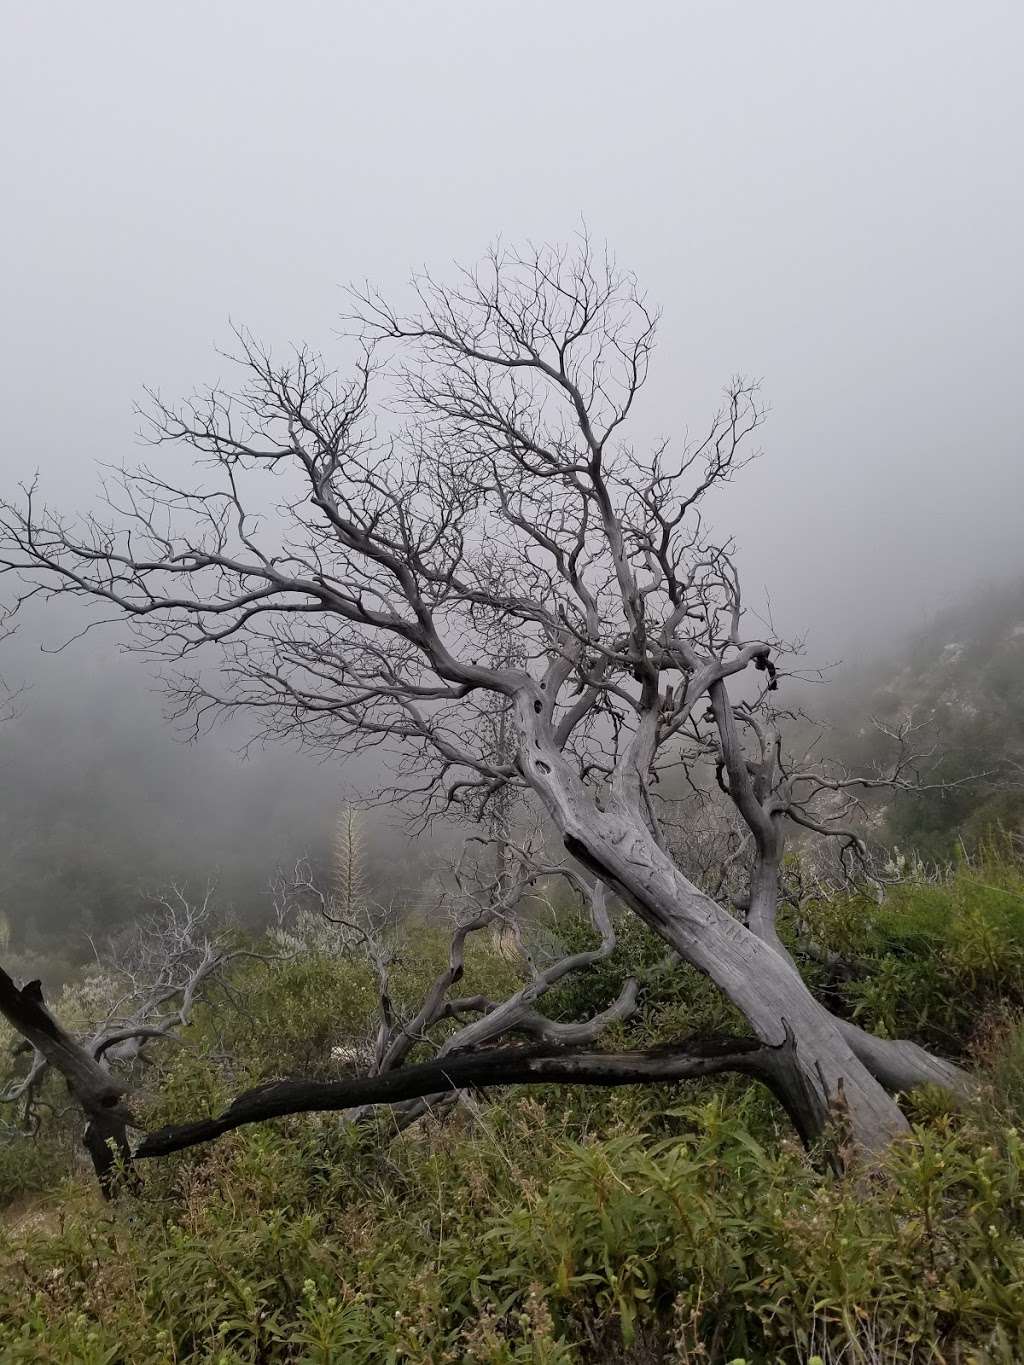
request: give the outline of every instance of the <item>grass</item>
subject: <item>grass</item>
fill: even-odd
[[[216,1144],[147,1167],[140,1194],[105,1206],[80,1172],[67,1177],[67,1135],[56,1125],[43,1140],[0,1146],[0,1200],[10,1203],[0,1230],[0,1362],[90,1365],[267,1365],[278,1362],[530,1362],[534,1365],[688,1362],[1010,1362],[1024,1358],[1024,1028],[1020,1011],[1024,908],[1019,868],[991,861],[961,868],[942,885],[900,889],[887,903],[837,902],[813,910],[815,934],[854,965],[843,1005],[877,1028],[906,1031],[971,1056],[985,1082],[977,1101],[960,1110],[932,1091],[909,1097],[914,1132],[894,1147],[883,1170],[830,1177],[798,1148],[764,1091],[736,1080],[654,1090],[506,1092],[485,1104],[470,1099],[444,1124],[423,1124],[392,1141],[384,1120],[375,1135],[359,1137],[335,1116],[294,1119],[237,1131]],[[250,1007],[229,1022],[199,1019],[187,1047],[168,1056],[155,1121],[216,1105],[238,1082],[305,1064],[308,1036],[328,1047],[366,1026],[360,981],[348,965],[317,960],[285,965],[245,993]],[[701,980],[679,972],[647,999],[641,1017],[622,1030],[633,1043],[729,1021]],[[653,947],[631,929],[616,958],[560,1002],[567,1015],[603,1000]],[[469,988],[509,968],[484,956],[470,965]],[[425,943],[409,971],[423,973],[441,945]]]

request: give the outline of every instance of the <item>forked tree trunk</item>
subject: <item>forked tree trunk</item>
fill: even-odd
[[[648,925],[685,960],[706,973],[747,1020],[758,1039],[772,1046],[780,1046],[792,1036],[799,1080],[816,1102],[820,1131],[827,1129],[831,1113],[842,1110],[854,1145],[868,1153],[878,1153],[909,1128],[899,1107],[848,1043],[838,1022],[817,1002],[792,964],[693,886],[665,858],[666,868],[655,865],[652,842],[642,830],[604,831],[596,839],[566,834],[566,847],[612,886]]]
[[[601,809],[536,720],[541,711],[525,696],[518,705],[523,738],[519,761],[528,780],[544,801],[569,852],[612,888],[656,934],[688,962],[707,974],[744,1016],[761,1042],[778,1047],[791,1038],[796,1051],[796,1081],[805,1088],[824,1130],[833,1111],[842,1109],[852,1143],[865,1153],[876,1154],[910,1127],[897,1104],[854,1052],[835,1019],[815,1000],[792,963],[687,880],[656,842],[637,813],[618,802]]]
[[[911,1040],[878,1038],[850,1021],[830,1016],[839,1032],[857,1058],[886,1089],[893,1092],[905,1092],[927,1084],[938,1085],[957,1095],[968,1096],[974,1087],[971,1077],[955,1064],[935,1056]],[[776,924],[776,911],[779,903],[783,843],[780,830],[775,846],[766,854],[758,855],[753,872],[747,925],[755,935],[778,953],[797,971],[796,963],[778,935]]]

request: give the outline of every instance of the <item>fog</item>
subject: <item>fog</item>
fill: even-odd
[[[96,487],[95,462],[133,458],[136,402],[147,383],[171,397],[219,376],[231,318],[275,343],[302,338],[331,351],[342,283],[363,276],[394,290],[415,266],[474,260],[494,238],[563,240],[584,220],[665,309],[658,350],[634,438],[701,426],[733,372],[761,375],[773,415],[763,432],[764,456],[714,506],[718,524],[735,532],[749,598],[771,604],[783,630],[806,633],[813,661],[880,654],[973,584],[1022,571],[1018,385],[1024,359],[1020,324],[1024,11],[1015,3],[860,4],[655,2],[307,3],[50,4],[5,7],[0,40],[0,99],[5,126],[2,303],[3,491],[39,470],[45,495],[64,508],[88,503]],[[28,618],[2,669],[24,692],[15,729],[5,735],[5,827],[18,838],[69,808],[90,844],[109,828],[124,878],[144,879],[158,860],[193,874],[220,865],[246,870],[237,886],[255,887],[278,852],[321,839],[330,811],[360,773],[279,752],[241,762],[228,735],[185,749],[167,731],[146,669],[100,633],[52,656],[68,621],[42,613]],[[14,919],[20,872],[2,894]]]

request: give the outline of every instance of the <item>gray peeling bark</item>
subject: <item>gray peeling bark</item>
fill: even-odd
[[[839,1033],[856,1057],[883,1087],[892,1092],[906,1092],[926,1084],[937,1085],[955,1095],[969,1096],[976,1087],[968,1073],[948,1060],[937,1057],[910,1040],[878,1038],[851,1021],[829,1016]],[[779,937],[775,921],[775,910],[779,900],[779,882],[782,848],[780,835],[777,847],[769,849],[756,860],[751,882],[751,903],[746,922],[750,930],[796,970],[796,964]]]
[[[748,929],[797,972],[798,968],[778,934],[776,920],[781,894],[781,870],[785,847],[785,824],[787,811],[806,824],[808,816],[795,811],[792,784],[787,782],[779,760],[780,735],[774,725],[754,725],[762,744],[760,758],[755,761],[757,783],[752,779],[724,683],[719,679],[708,688],[721,746],[722,764],[729,777],[725,789],[750,830],[755,848],[746,921]],[[867,1033],[853,1022],[826,1015],[859,1062],[890,1092],[905,1092],[925,1084],[935,1084],[956,1095],[967,1096],[975,1089],[973,1079],[957,1066],[932,1054],[909,1040],[883,1039]]]
[[[975,1083],[968,1073],[953,1063],[934,1055],[910,1040],[878,1038],[851,1021],[828,1015],[836,1029],[855,1056],[879,1083],[890,1092],[906,1092],[926,1084],[937,1085],[955,1095],[967,1097],[975,1090]],[[750,906],[747,916],[747,927],[796,971],[796,963],[778,935],[775,916],[779,898],[779,884],[783,842],[780,832],[775,831],[772,844],[758,855],[752,872]]]
[[[892,1139],[908,1131],[907,1120],[882,1085],[854,1053],[836,1021],[814,998],[792,964],[686,879],[643,824],[637,813],[618,801],[601,810],[551,740],[544,719],[544,697],[524,694],[516,699],[523,740],[520,760],[525,776],[545,802],[568,851],[618,893],[642,920],[687,962],[704,971],[743,1014],[762,1043],[777,1048],[792,1034],[799,1085],[813,1095],[822,1128],[832,1107],[840,1104],[848,1112],[851,1140],[866,1153],[880,1153]]]

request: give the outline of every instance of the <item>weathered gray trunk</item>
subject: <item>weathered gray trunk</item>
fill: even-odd
[[[976,1089],[976,1083],[970,1075],[952,1062],[936,1056],[912,1041],[900,1039],[883,1039],[869,1033],[850,1021],[836,1019],[837,1028],[856,1056],[885,1088],[894,1092],[906,1092],[926,1084],[936,1085],[958,1096],[969,1097]]]
[[[524,774],[543,799],[569,851],[612,888],[682,958],[706,973],[745,1017],[761,1042],[780,1047],[791,1036],[802,1081],[817,1099],[823,1114],[833,1107],[844,1109],[852,1141],[865,1152],[878,1152],[909,1127],[898,1106],[854,1052],[836,1020],[813,998],[793,964],[685,878],[655,841],[636,813],[623,804],[612,803],[602,810],[536,721],[534,698],[520,700],[520,721],[524,738],[520,759]]]
[[[974,1087],[971,1077],[955,1064],[935,1056],[910,1040],[878,1038],[851,1022],[831,1016],[840,1034],[858,1059],[881,1085],[891,1092],[907,1092],[926,1083],[938,1085],[957,1095],[968,1096]],[[776,925],[776,914],[779,901],[782,840],[778,837],[775,847],[756,860],[751,881],[751,896],[747,925],[755,935],[778,953],[797,970],[793,958],[779,937]]]
[[[638,869],[641,860],[650,858],[654,842],[626,833],[618,849],[612,831],[601,830],[595,840],[583,829],[564,834],[568,849],[610,882],[641,918],[687,961],[705,972],[746,1018],[759,1040],[780,1047],[791,1034],[795,1047],[798,1066],[809,1089],[818,1095],[824,1110],[841,1105],[849,1115],[851,1136],[865,1151],[878,1151],[908,1128],[904,1116],[876,1078],[855,1053],[837,1021],[815,1000],[795,968],[781,955],[682,878],[674,868]]]

